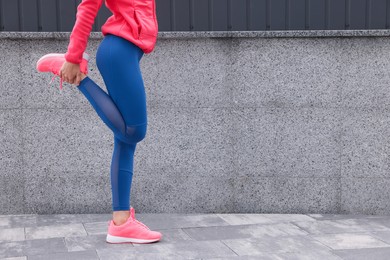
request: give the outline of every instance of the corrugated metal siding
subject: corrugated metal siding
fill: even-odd
[[[390,0],[156,0],[158,22],[160,31],[188,31],[271,30],[306,30],[339,29],[387,29],[390,25]],[[74,24],[77,7],[81,0],[0,0],[0,31],[71,31]],[[102,25],[111,14],[107,8],[103,5],[96,18],[92,31],[99,31]]]

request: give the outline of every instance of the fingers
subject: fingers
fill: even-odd
[[[71,84],[74,84],[76,80],[76,77],[71,77],[73,78],[67,78],[67,82]]]
[[[80,85],[79,84],[81,80],[81,75],[80,71],[79,66],[78,64],[72,64],[68,62],[65,62],[60,70],[59,74],[63,81],[72,84]]]
[[[80,83],[81,79],[81,75],[82,74],[78,73],[75,81],[75,85],[77,85],[77,87]]]

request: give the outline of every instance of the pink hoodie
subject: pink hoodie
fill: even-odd
[[[103,35],[110,33],[128,40],[141,48],[146,53],[152,52],[156,43],[158,31],[158,26],[156,14],[155,0],[105,0],[105,4],[109,10],[113,13],[102,26],[101,29]],[[68,49],[65,55],[65,59],[69,62],[79,64],[82,60],[83,52],[85,51],[95,18],[102,4],[103,0],[83,0],[77,8],[76,21],[71,34]]]

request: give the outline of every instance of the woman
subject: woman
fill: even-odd
[[[96,56],[96,62],[107,89],[108,94],[101,89],[94,81],[87,76],[88,56],[85,51],[94,20],[103,0],[83,0],[77,8],[76,21],[71,34],[67,52],[63,54],[48,54],[40,58],[37,64],[37,70],[41,72],[51,72],[60,77],[62,90],[62,81],[77,85],[78,89],[84,94],[103,121],[114,132],[114,148],[111,165],[111,181],[113,218],[109,223],[106,241],[110,243],[148,243],[158,241],[163,237],[161,233],[150,230],[147,226],[135,219],[135,210],[130,205],[130,193],[133,171],[133,158],[136,146],[146,136],[147,124],[146,95],[139,63],[144,53],[149,53],[153,51],[157,39],[158,27],[156,16],[155,0],[106,0],[105,3],[108,9],[113,13],[101,28],[104,38],[100,44]]]

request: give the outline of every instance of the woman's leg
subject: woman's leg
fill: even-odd
[[[114,148],[111,166],[111,180],[113,211],[118,213],[122,212],[127,217],[121,218],[119,213],[118,222],[123,223],[127,218],[129,214],[130,203],[130,190],[132,181],[133,169],[133,160],[136,144],[142,140],[146,136],[147,125],[146,96],[142,77],[139,65],[139,62],[143,55],[142,50],[138,47],[124,39],[113,35],[107,35],[100,44],[97,53],[96,59],[98,68],[102,76],[109,94],[105,92],[93,81],[88,77],[84,78],[80,83],[78,88],[87,98],[105,124],[114,132]]]

